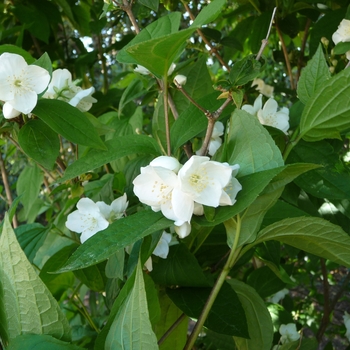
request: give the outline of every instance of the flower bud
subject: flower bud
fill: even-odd
[[[328,68],[330,69],[329,70],[331,74],[333,74],[335,70],[335,67],[333,66]]]
[[[329,43],[329,41],[326,37],[322,37],[321,39],[321,43],[326,47],[328,47]]]
[[[176,75],[173,81],[174,81],[175,85],[181,85],[181,86],[185,85],[187,81],[187,77],[183,75]]]
[[[337,66],[338,62],[339,61],[335,59],[331,61],[332,64],[335,68]]]

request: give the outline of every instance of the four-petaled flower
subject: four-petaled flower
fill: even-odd
[[[43,68],[35,65],[28,65],[22,56],[11,53],[3,53],[0,57],[0,100],[5,101],[3,108],[3,114],[6,119],[10,119],[15,117],[22,113],[27,114],[31,112],[37,104],[38,94],[42,93],[46,88],[50,80],[49,72]]]

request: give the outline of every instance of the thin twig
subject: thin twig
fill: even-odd
[[[183,313],[173,324],[164,334],[159,340],[158,343],[159,347],[168,337],[181,323],[186,317],[187,316]]]
[[[292,71],[290,61],[288,55],[287,49],[281,32],[279,28],[277,22],[275,25],[279,39],[281,43],[282,49],[284,56],[288,73],[290,79],[291,89],[294,90],[295,90],[295,86]]]
[[[298,82],[301,73],[302,65],[303,67],[303,62],[305,51],[309,30],[311,24],[311,20],[312,19],[308,18],[305,25],[304,34],[301,47],[300,50],[300,56],[299,56],[297,69],[296,82]]]
[[[140,29],[137,22],[135,17],[132,11],[132,2],[130,2],[127,0],[123,0],[123,5],[122,5],[118,3],[118,6],[127,13],[128,16],[137,34],[140,32]]]
[[[319,343],[326,329],[329,322],[329,318],[331,310],[330,309],[329,287],[328,280],[328,274],[324,258],[320,259],[322,275],[323,283],[324,304],[323,307],[323,314],[320,326],[316,337]]]

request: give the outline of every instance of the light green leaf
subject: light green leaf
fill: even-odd
[[[46,350],[83,350],[83,348],[73,345],[69,343],[58,340],[48,335],[40,334],[42,335],[29,334],[25,334],[19,336],[12,340],[6,350],[21,350],[25,349]]]
[[[122,63],[133,63],[137,65],[138,61],[128,54],[127,49],[131,46],[153,39],[158,38],[165,35],[177,32],[180,25],[181,17],[181,12],[173,12],[168,15],[160,18],[149,25],[145,28],[121,50],[118,53],[116,57],[117,60]]]
[[[300,78],[298,82],[297,91],[299,99],[302,103],[306,104],[310,98],[315,92],[319,88],[323,86],[331,77],[331,75],[326,61],[324,55],[321,44],[320,44],[315,54],[302,71]]]
[[[275,168],[283,165],[284,163],[281,153],[274,141],[268,132],[260,123],[257,117],[253,116],[245,111],[236,109],[231,116],[227,147],[228,161],[229,164],[240,164],[239,177],[264,170]]]
[[[12,53],[20,55],[25,59],[28,64],[32,64],[35,60],[28,52],[17,46],[8,44],[3,44],[5,45],[0,45],[0,54],[7,53]]]
[[[58,273],[68,271],[79,269],[93,265],[105,260],[119,250],[154,232],[171,226],[173,222],[164,218],[160,212],[156,213],[150,210],[146,210],[115,221],[106,229],[97,233],[81,245],[73,254],[64,266],[64,267],[57,271]]]
[[[133,57],[136,62],[146,68],[155,75],[159,77],[167,76],[168,69],[186,43],[186,41],[195,30],[195,28],[189,28],[184,30],[146,41],[136,44],[127,48],[126,51],[129,55]]]
[[[34,62],[33,61],[33,65],[36,65],[45,69],[49,72],[50,76],[52,75],[52,63],[48,54],[45,52],[41,57]]]
[[[287,244],[310,253],[330,260],[346,266],[350,268],[350,238],[340,227],[320,218],[312,217],[298,217],[285,219],[268,226],[259,232],[257,239],[253,244],[254,245],[270,240],[276,240]]]
[[[339,42],[334,48],[333,50],[334,54],[344,54],[348,51],[350,50],[350,43],[348,42]]]
[[[158,349],[157,340],[152,328],[149,318],[142,268],[140,261],[137,266],[134,285],[131,291],[121,306],[111,326],[106,340],[104,349],[109,350],[122,349],[137,350],[135,349],[146,350],[153,350]]]
[[[303,111],[300,123],[300,135],[305,141],[312,142],[318,141],[327,138],[340,138],[340,133],[350,129],[350,120],[349,116],[350,108],[350,101],[347,97],[350,93],[350,69],[345,69],[339,73],[334,77],[323,84],[317,91],[308,101]]]
[[[128,135],[124,136],[119,136],[105,142],[108,151],[89,150],[85,156],[79,159],[69,166],[68,166],[64,175],[60,180],[61,182],[66,181],[87,172],[111,162],[112,161],[128,155],[139,153],[140,154],[153,154],[155,157],[161,155],[160,149],[156,141],[149,137],[142,135]]]
[[[226,0],[215,0],[211,2],[207,6],[202,9],[193,22],[191,26],[194,27],[199,27],[209,23],[215,20],[221,13],[222,7],[226,4]]]
[[[18,141],[21,147],[25,153],[47,169],[52,170],[54,166],[56,159],[59,154],[60,146],[58,136],[49,126],[39,119],[34,119],[29,121],[20,129],[18,137]]]
[[[76,108],[63,101],[46,99],[40,99],[38,102],[32,113],[36,115],[53,130],[64,137],[68,140],[75,143],[99,149],[105,150],[107,148],[99,137],[97,132],[86,116]]]
[[[0,327],[1,337],[5,345],[11,340],[24,333],[41,334],[51,335],[56,338],[64,340],[70,340],[70,328],[67,320],[61,311],[57,303],[41,280],[32,266],[28,261],[25,255],[17,241],[13,230],[8,220],[8,214],[5,215],[3,230],[0,239],[0,282],[1,289],[0,298],[0,314],[2,327]]]
[[[38,196],[43,180],[43,174],[39,168],[34,164],[32,165],[27,165],[24,169],[20,174],[17,183],[16,188],[18,196],[21,196],[21,200],[20,200],[24,207],[24,215],[26,219],[28,216],[32,206],[36,200]]]
[[[248,327],[250,339],[234,337],[235,342],[238,350],[270,350],[271,348],[274,332],[271,317],[269,312],[265,305],[265,303],[253,288],[242,282],[235,279],[226,280],[236,292],[241,302],[247,318]]]

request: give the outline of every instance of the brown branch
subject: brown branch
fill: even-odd
[[[278,36],[281,43],[282,49],[284,56],[288,73],[290,79],[291,89],[294,90],[295,90],[295,86],[292,71],[290,61],[288,55],[287,49],[281,32],[279,28],[277,22],[275,25]]]
[[[132,11],[132,3],[127,0],[123,0],[123,5],[122,5],[118,3],[118,7],[119,5],[121,9],[125,11],[129,18],[137,34],[140,32],[140,29],[137,22],[135,17]]]
[[[329,322],[329,318],[331,310],[330,309],[329,287],[328,280],[328,274],[324,258],[320,259],[323,284],[324,303],[323,310],[323,314],[320,326],[316,337],[318,342],[320,342]]]

